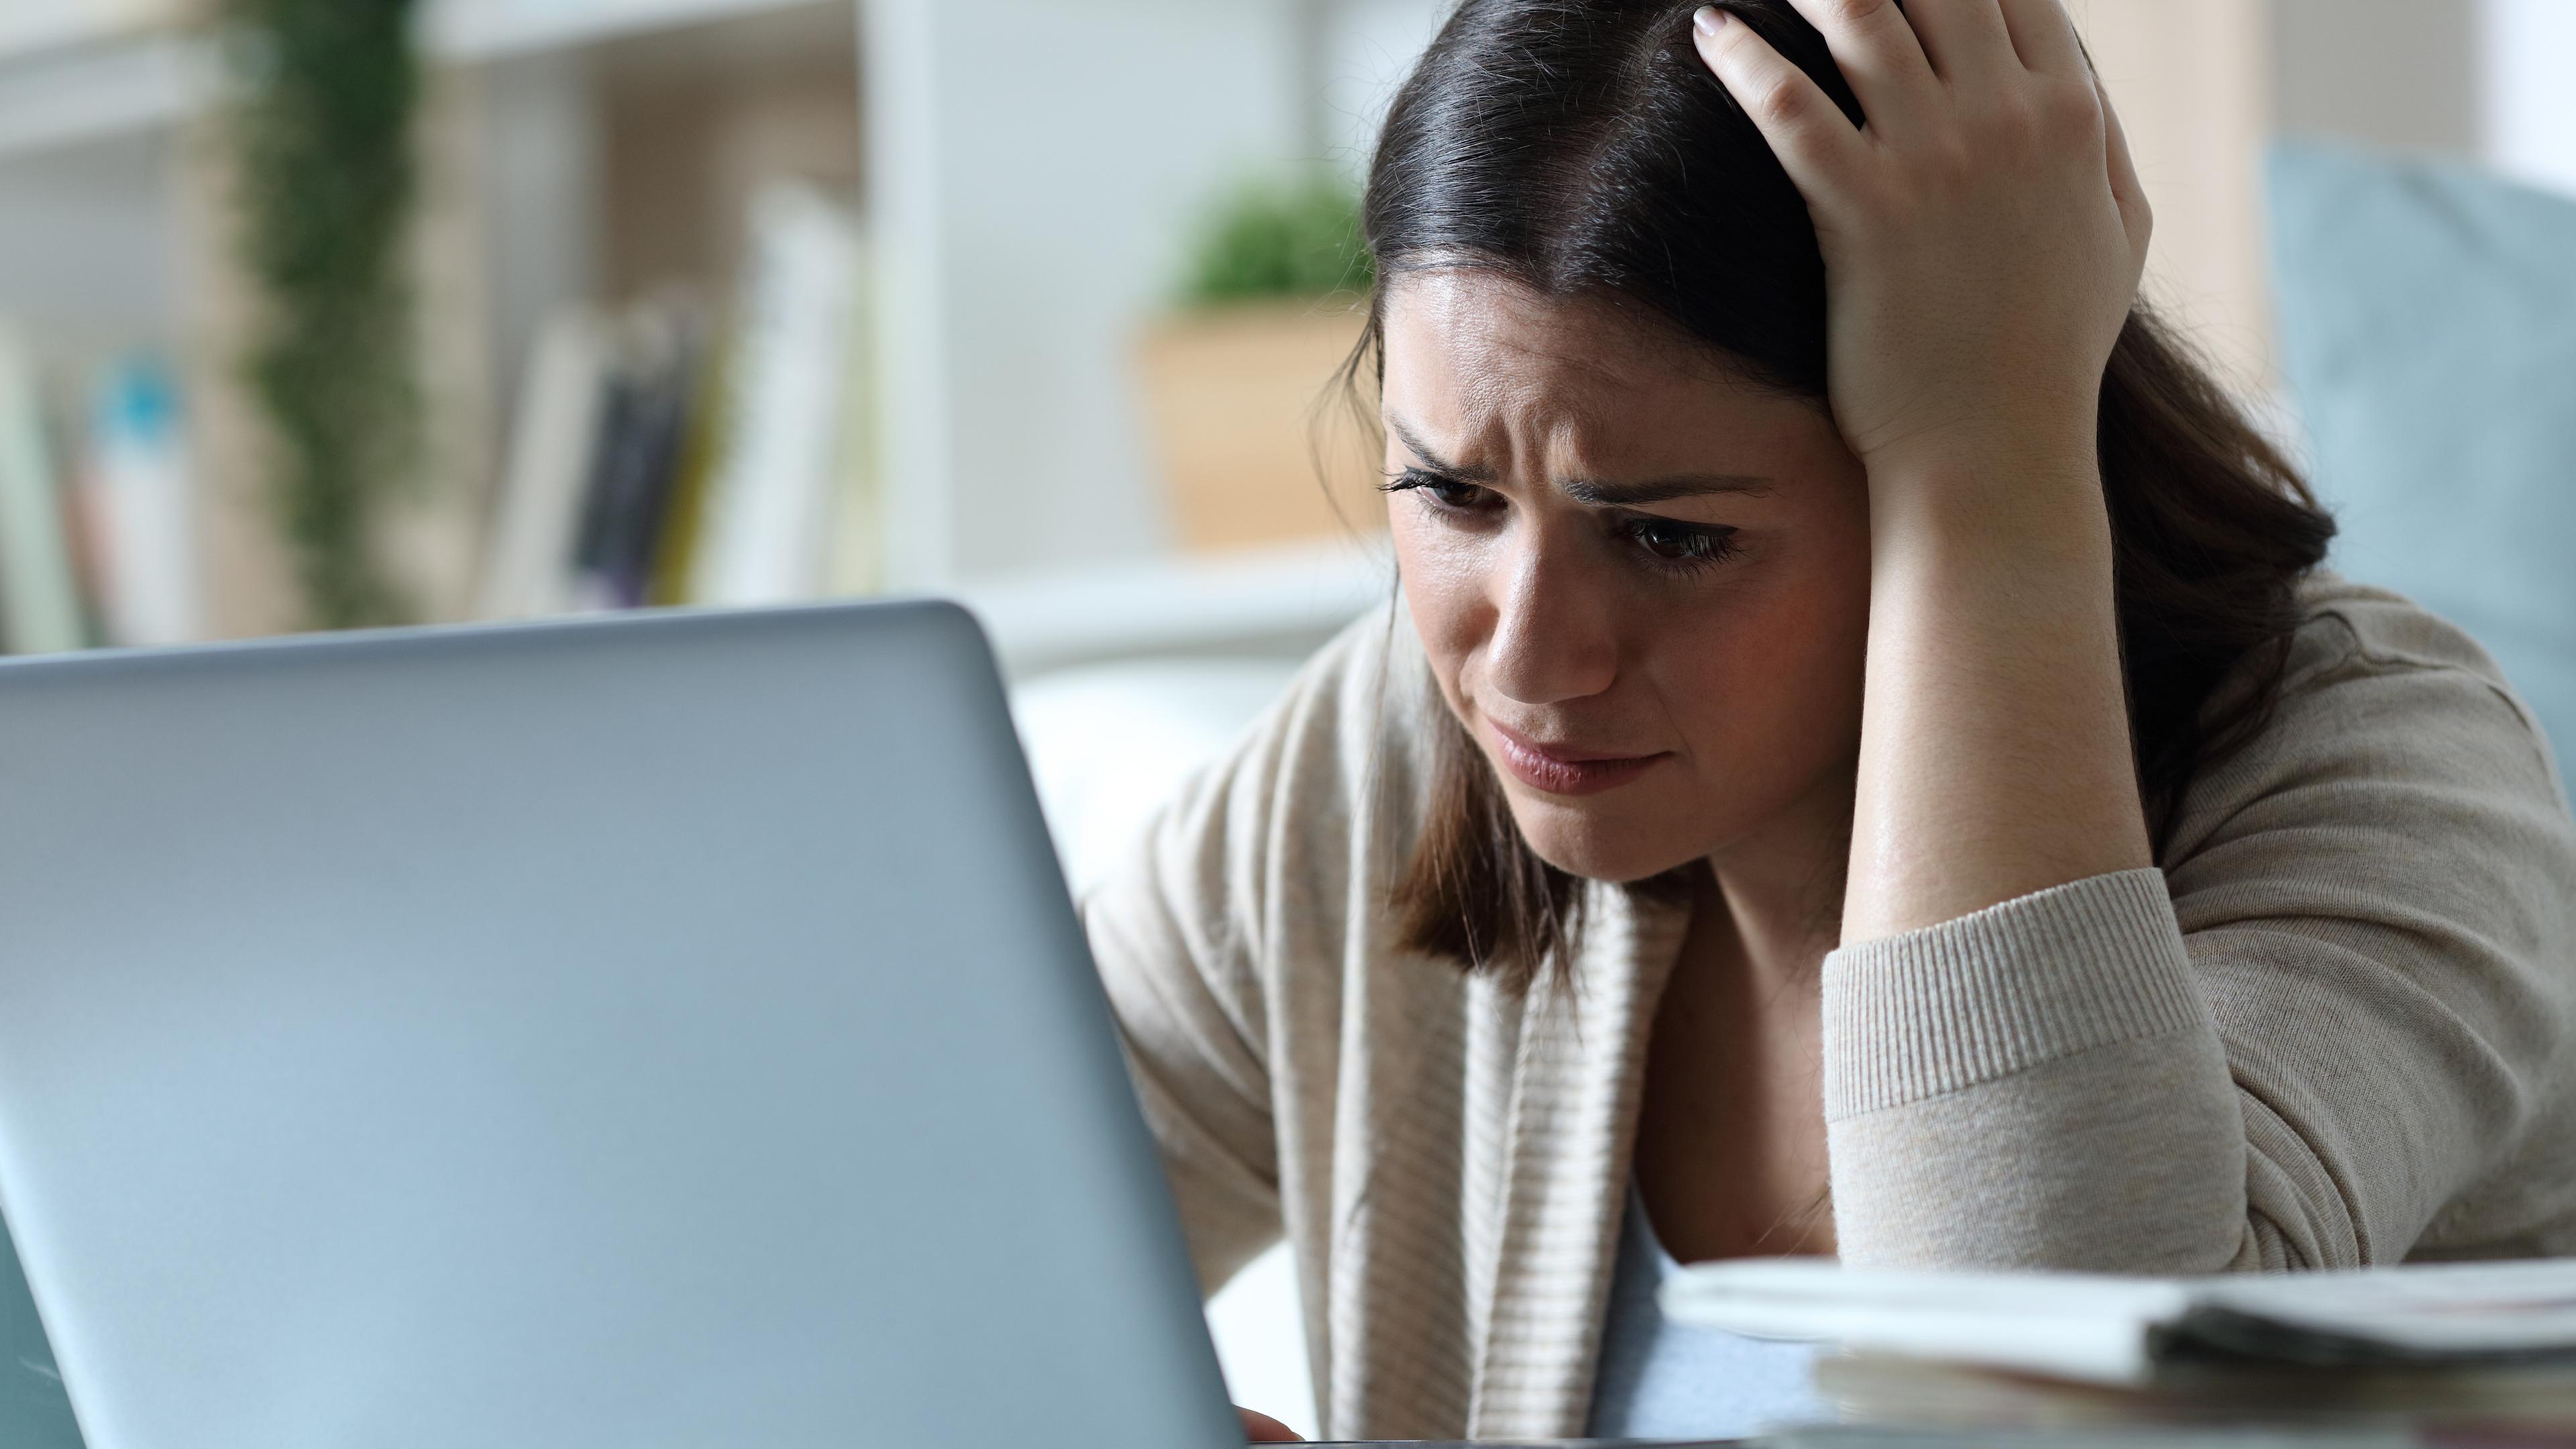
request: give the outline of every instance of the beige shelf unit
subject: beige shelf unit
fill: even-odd
[[[747,195],[771,174],[799,174],[861,203],[858,10],[845,0],[431,0],[418,20],[430,73],[419,142],[421,200],[412,245],[429,447],[424,480],[388,531],[400,572],[428,618],[461,617],[470,599],[485,512],[534,324],[557,307],[679,287],[718,299],[730,289]],[[29,336],[58,391],[70,394],[107,358],[144,351],[173,361],[183,377],[211,633],[231,637],[291,629],[299,619],[258,479],[260,438],[237,383],[247,304],[233,264],[221,117],[225,87],[217,43],[176,4],[153,0],[17,0],[54,7],[0,21],[0,313]]]
[[[446,516],[407,531],[420,568],[453,576],[467,555],[535,321],[564,298],[610,299],[668,278],[723,289],[742,179],[765,164],[832,173],[854,194],[873,258],[885,576],[905,588],[974,585],[1072,566],[1143,564],[1166,554],[1172,536],[1150,462],[1132,358],[1142,329],[1167,304],[1206,201],[1246,173],[1314,155],[1320,106],[1349,104],[1348,84],[1323,98],[1314,34],[1347,0],[807,0],[424,0],[420,33],[433,64],[419,276]],[[292,620],[254,490],[256,430],[226,401],[243,304],[227,267],[221,165],[210,139],[224,82],[211,45],[180,23],[183,0],[17,0],[51,9],[0,29],[0,314],[20,319],[68,370],[137,346],[184,359],[205,489],[231,517],[207,541],[221,633],[265,633]],[[1427,32],[1433,0],[1407,0],[1397,32]]]

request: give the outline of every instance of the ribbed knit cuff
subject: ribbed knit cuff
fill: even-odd
[[[2207,1020],[2161,872],[2150,867],[2096,876],[2028,895],[1940,924],[1831,953],[1824,964],[1825,1102],[1828,1120],[1836,1120],[1989,1082],[2075,1053],[2201,1025]]]

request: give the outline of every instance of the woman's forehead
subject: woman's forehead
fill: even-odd
[[[1497,270],[1460,268],[1401,274],[1389,280],[1382,308],[1391,358],[1438,367],[1470,363],[1489,373],[1565,374],[1570,380],[1597,379],[1608,386],[1663,384],[1700,374],[1713,381],[1723,374],[1706,350],[1661,321],[1644,318],[1604,296],[1551,296]]]
[[[1458,270],[1408,275],[1391,285],[1383,304],[1386,351],[1385,408],[1417,437],[1457,453],[1545,444],[1582,453],[1700,453],[1724,440],[1734,450],[1776,434],[1807,441],[1823,414],[1813,403],[1745,382],[1690,340],[1598,298],[1552,298],[1497,272]]]

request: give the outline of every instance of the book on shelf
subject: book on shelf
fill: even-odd
[[[51,652],[97,644],[162,647],[205,637],[195,481],[176,379],[166,362],[144,353],[121,357],[90,373],[85,388],[47,386],[75,369],[46,367],[22,336],[0,327],[0,648],[12,653]],[[50,403],[77,396],[83,406],[58,412]]]
[[[176,383],[167,365],[139,356],[114,363],[102,371],[92,389],[88,411],[88,450],[74,494],[81,555],[103,642],[134,647],[189,643],[203,637],[204,623],[197,552],[194,488]]]
[[[0,647],[12,653],[44,652],[77,648],[87,642],[87,630],[38,366],[26,340],[14,330],[0,326]]]
[[[690,308],[673,301],[634,309],[623,322],[606,394],[601,435],[573,553],[575,605],[584,608],[631,608],[646,603],[693,422],[702,415],[700,373],[705,352],[704,329]]]
[[[2489,1424],[2519,1429],[2576,1431],[2576,1260],[2404,1265],[2346,1271],[2155,1278],[2036,1272],[1927,1272],[1842,1269],[1828,1260],[1772,1259],[1693,1265],[1664,1288],[1663,1308],[1677,1322],[1753,1336],[1831,1342],[1843,1353],[1819,1360],[1816,1388],[1849,1421],[1908,1424],[2012,1425],[2294,1421]]]
[[[751,212],[745,263],[729,318],[713,319],[683,293],[660,293],[604,317],[586,308],[567,309],[543,327],[532,352],[487,543],[480,612],[501,618],[644,604],[750,604],[812,597],[863,572],[836,559],[870,552],[867,486],[872,448],[861,368],[866,351],[859,231],[846,210],[811,186],[779,183],[759,193]]]
[[[688,593],[694,601],[755,605],[809,596],[822,589],[831,552],[831,510],[844,456],[843,430],[852,420],[848,382],[855,354],[860,274],[857,230],[838,206],[811,186],[781,182],[761,190],[752,206],[746,271],[737,305],[735,348],[724,404],[728,423],[711,464]]]
[[[570,607],[569,577],[561,562],[571,556],[576,529],[599,446],[610,361],[607,323],[587,308],[575,306],[547,319],[536,336],[519,403],[480,587],[478,610],[486,618],[522,618],[558,613]]]
[[[644,603],[674,605],[696,602],[691,595],[691,569],[702,543],[711,473],[729,428],[729,379],[734,346],[729,342],[708,346],[690,382],[689,415],[674,465],[648,567]]]

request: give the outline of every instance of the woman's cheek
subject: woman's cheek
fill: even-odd
[[[1803,759],[1836,751],[1843,736],[1857,732],[1859,674],[1866,627],[1866,579],[1855,589],[1837,571],[1807,557],[1781,557],[1774,539],[1751,544],[1745,557],[1680,593],[1669,592],[1638,615],[1638,637],[1651,640],[1639,651],[1676,726],[1693,741],[1693,753],[1738,771],[1762,760]]]
[[[1391,499],[1390,530],[1405,594],[1420,638],[1437,659],[1444,654],[1453,659],[1474,647],[1489,622],[1490,609],[1484,576],[1486,561],[1480,541],[1425,515],[1425,510],[1407,498]]]
[[[1842,580],[1820,570],[1762,610],[1735,621],[1724,680],[1710,680],[1711,690],[1733,696],[1741,706],[1734,723],[1748,752],[1799,768],[1820,768],[1844,756],[1856,745],[1859,727],[1860,687],[1866,636],[1866,595],[1848,598]]]

